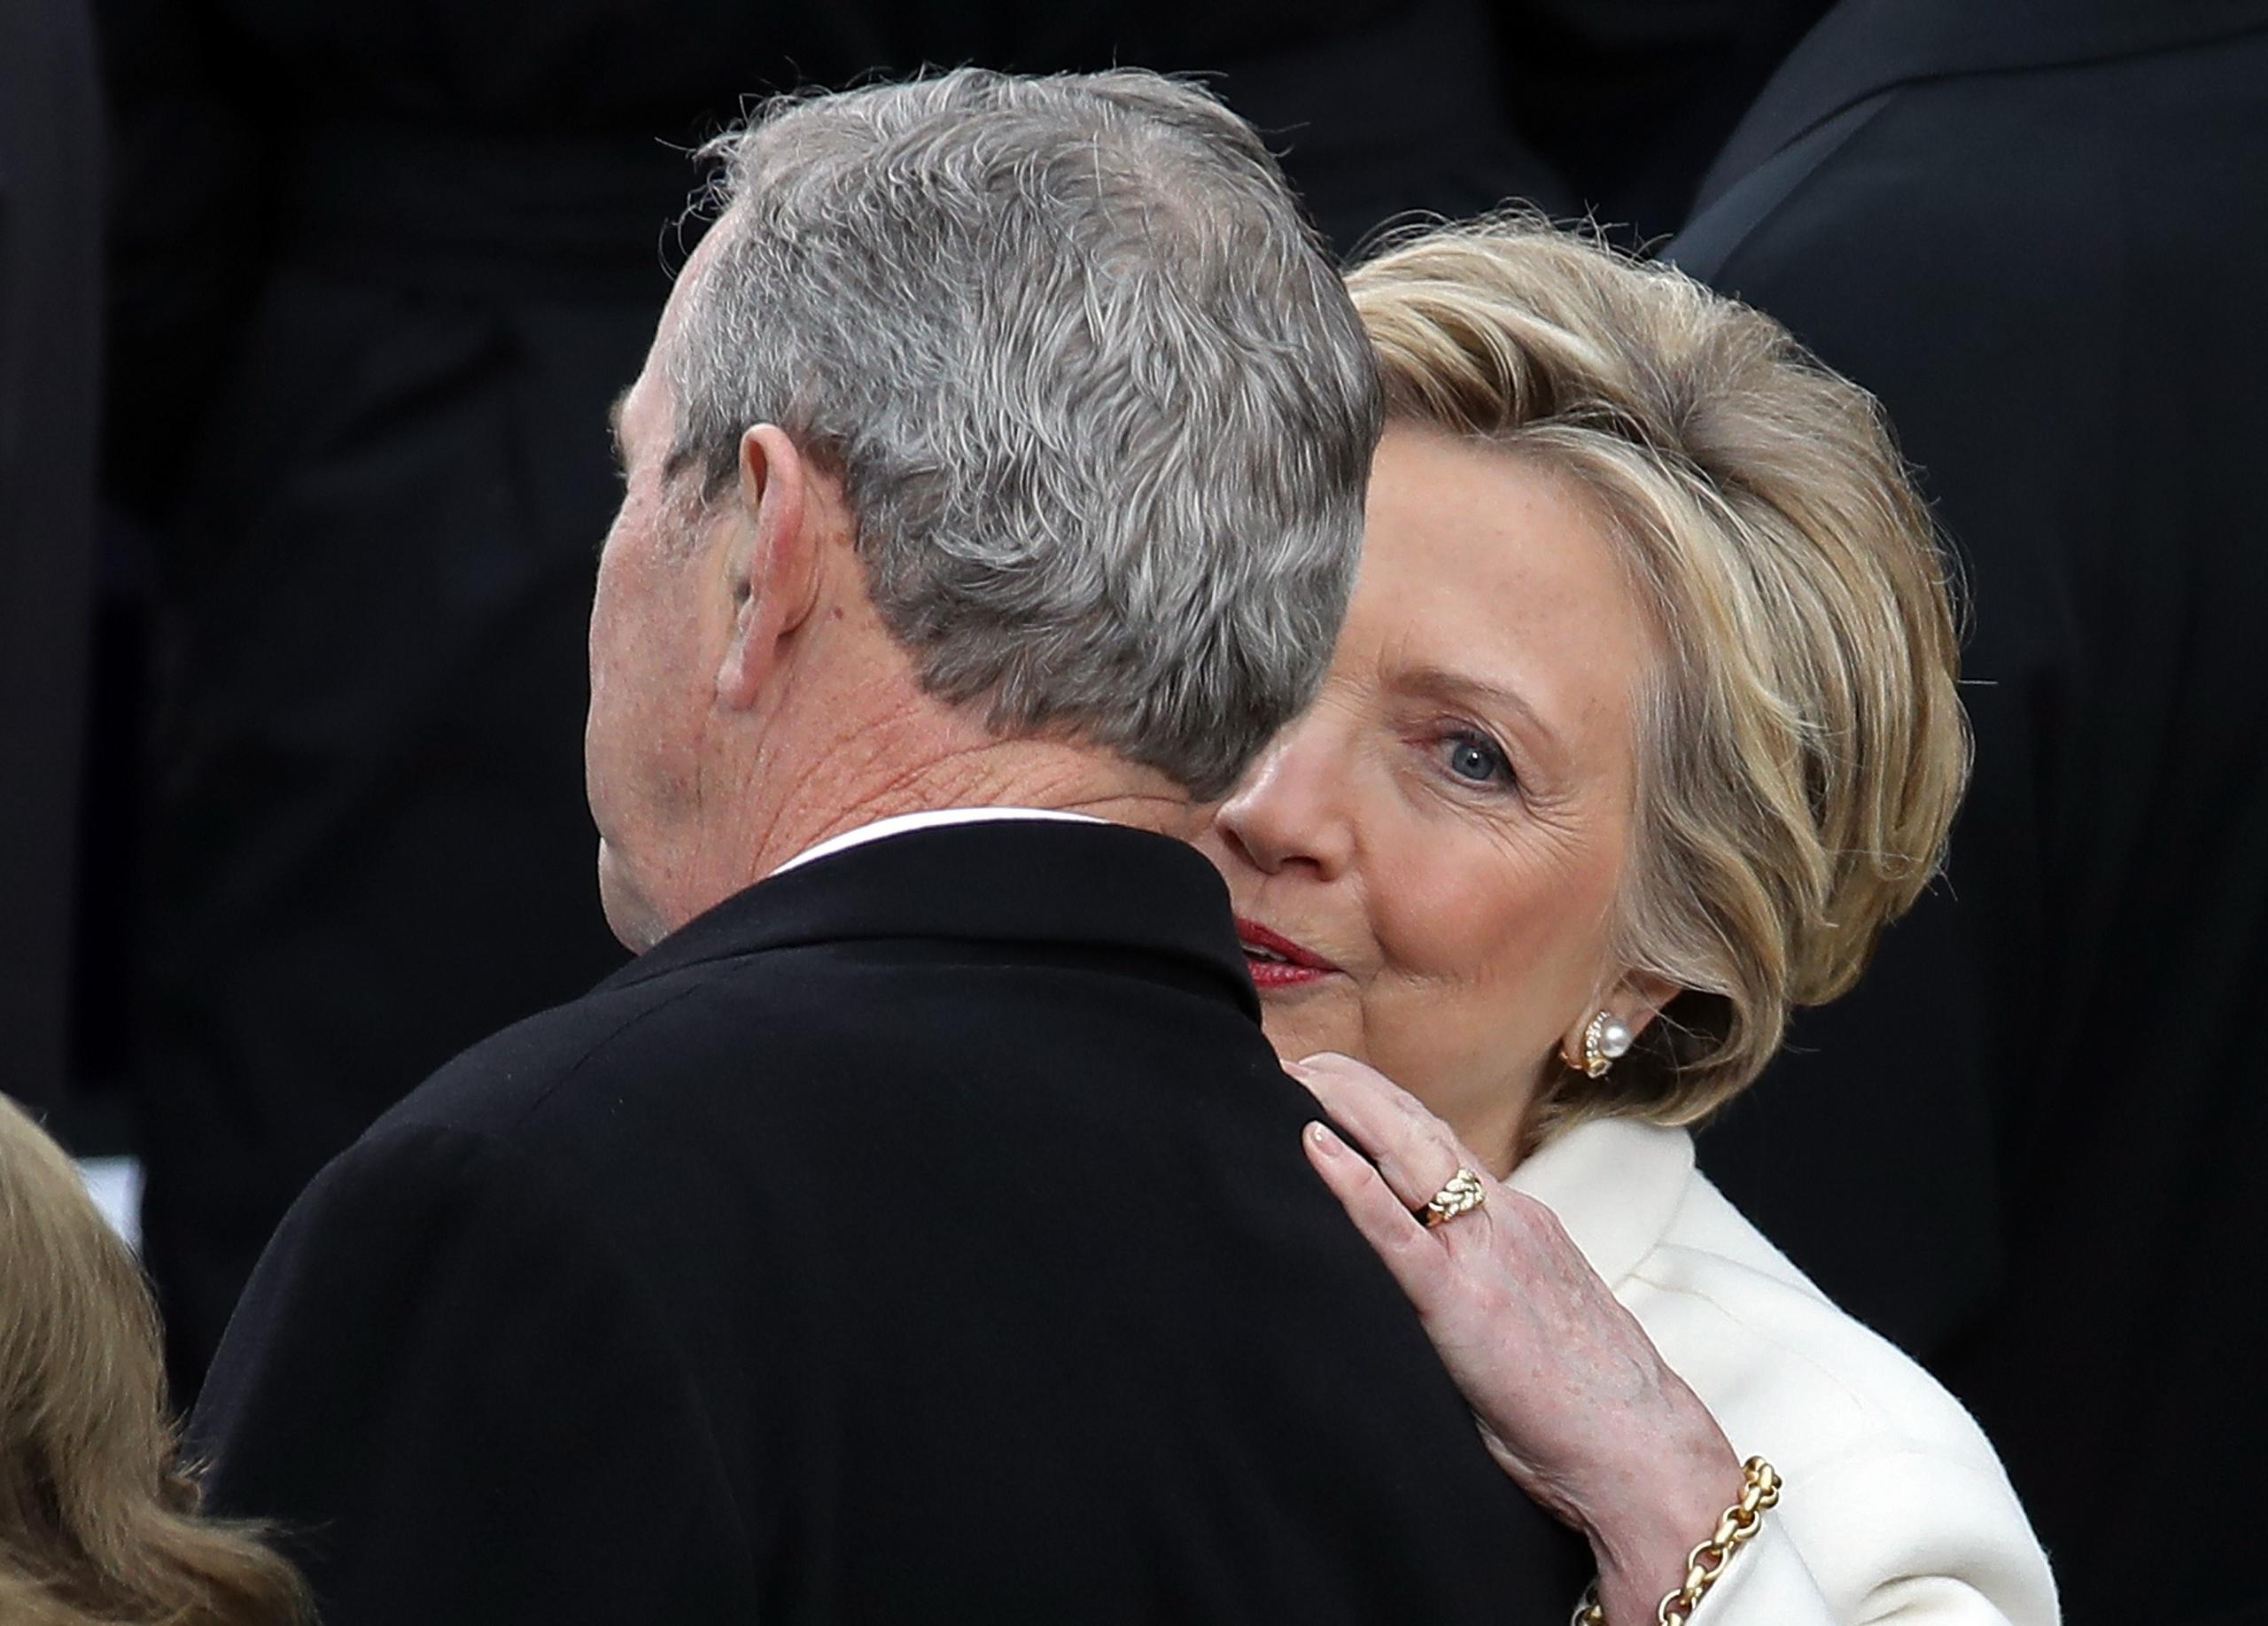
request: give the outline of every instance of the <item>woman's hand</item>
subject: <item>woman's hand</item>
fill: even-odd
[[[1525,1492],[1589,1539],[1600,1568],[1600,1599],[1610,1623],[1650,1622],[1660,1598],[1684,1579],[1688,1554],[1743,1490],[1743,1467],[1719,1426],[1575,1247],[1548,1207],[1495,1181],[1442,1121],[1380,1074],[1344,1056],[1324,1054],[1288,1067],[1378,1166],[1374,1169],[1322,1123],[1310,1125],[1303,1140],[1311,1162],[1402,1287],[1477,1420],[1488,1451]],[[1487,1194],[1481,1206],[1430,1229],[1414,1216],[1461,1166],[1479,1173]]]

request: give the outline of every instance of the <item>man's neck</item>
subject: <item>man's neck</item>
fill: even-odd
[[[912,813],[956,808],[1012,807],[1083,814],[1188,840],[1194,834],[1200,814],[1184,790],[1161,774],[1106,756],[1093,749],[1036,740],[990,741],[899,765],[888,774],[846,776],[818,773],[798,782],[782,799],[770,822],[757,836],[752,857],[755,875],[767,874],[812,846],[881,820]]]
[[[619,889],[641,899],[656,938],[819,844],[887,817],[958,808],[1016,807],[1084,814],[1184,839],[1196,836],[1202,812],[1169,776],[1095,747],[1054,738],[996,737],[974,708],[949,704],[922,692],[908,659],[861,599],[808,622],[756,711],[717,714],[699,778],[668,834],[636,856],[635,876]]]

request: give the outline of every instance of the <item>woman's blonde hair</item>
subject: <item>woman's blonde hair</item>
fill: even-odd
[[[8,1098],[0,1095],[0,1619],[14,1626],[268,1626],[307,1618],[297,1574],[246,1529],[198,1518],[196,1484],[182,1467],[165,1406],[157,1318],[136,1258],[98,1212],[62,1151]]]
[[[1349,286],[1382,363],[1390,421],[1481,440],[1572,481],[1607,519],[1654,623],[1664,662],[1641,717],[1636,834],[1619,908],[1616,947],[1623,963],[1682,988],[1629,1057],[1596,1082],[1569,1070],[1539,1107],[1534,1133],[1607,1115],[1689,1124],[1750,1084],[1780,1045],[1790,1008],[1831,1000],[1856,980],[1884,926],[1908,907],[1934,873],[1968,773],[1969,736],[1955,689],[1957,636],[1944,556],[1873,398],[1813,360],[1779,324],[1665,265],[1640,262],[1531,216],[1511,216],[1410,237],[1350,273]]]

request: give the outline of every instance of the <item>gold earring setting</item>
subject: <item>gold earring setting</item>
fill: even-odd
[[[1584,1031],[1581,1069],[1590,1079],[1604,1078],[1616,1060],[1629,1053],[1635,1037],[1627,1025],[1612,1012],[1603,1008],[1596,1013]]]

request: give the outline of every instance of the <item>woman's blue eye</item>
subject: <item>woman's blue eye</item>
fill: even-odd
[[[1509,766],[1500,750],[1493,743],[1477,735],[1458,735],[1448,739],[1447,766],[1455,776],[1475,784],[1486,784],[1511,779]]]

